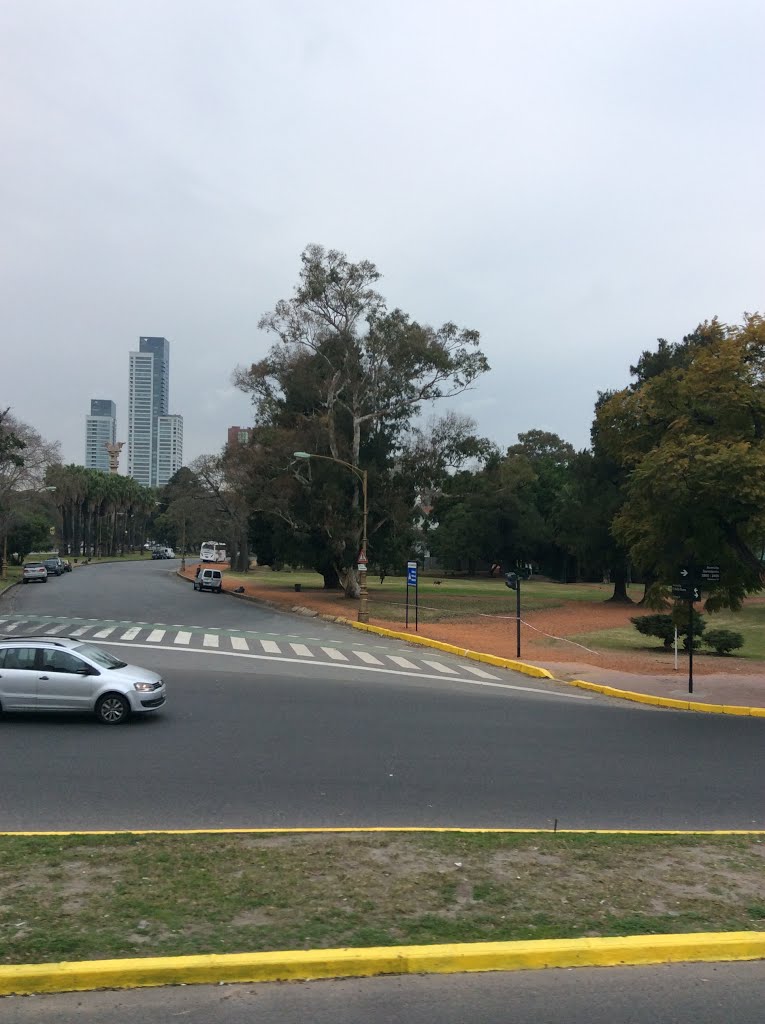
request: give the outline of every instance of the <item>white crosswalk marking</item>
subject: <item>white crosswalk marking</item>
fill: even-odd
[[[455,675],[458,673],[453,669],[442,664],[436,661],[432,661],[423,659],[424,664],[443,674],[450,674]]]
[[[249,646],[246,639],[242,637],[232,636],[230,638],[232,647],[236,650],[247,651],[249,650]]]
[[[81,636],[93,627],[91,626],[84,626],[72,631],[70,636],[75,637]],[[136,629],[135,633],[136,634],[140,631]]]
[[[45,635],[54,635],[60,632],[66,628],[66,623],[64,623],[47,629],[44,631]]]
[[[9,632],[16,629],[21,623],[18,621],[14,622],[10,622],[4,627],[4,631]]]
[[[276,642],[268,640],[261,640],[260,643],[266,653],[276,654],[280,654],[281,650]]]
[[[189,644],[192,635],[190,631],[179,631],[176,636],[174,642],[176,644]]]
[[[99,631],[94,634],[94,639],[104,639],[112,633],[116,627],[109,627]]]
[[[382,665],[383,663],[373,655],[365,651],[353,651],[359,659],[367,664],[374,665]]]
[[[203,639],[203,647],[211,647],[215,648],[219,647],[219,638],[217,634],[213,634],[205,633]]]
[[[406,658],[398,656],[390,655],[389,657],[391,661],[403,668],[409,670],[416,670],[417,666]]]
[[[477,667],[466,664],[462,666],[464,670],[481,678],[496,680],[498,677]]]
[[[140,632],[140,627],[131,627],[122,634],[120,639],[125,640],[131,640],[135,639]]]
[[[161,642],[165,635],[166,630],[162,629],[155,629],[150,632],[147,638],[147,642]]]
[[[296,655],[303,657],[313,657],[313,655],[309,648],[302,644],[290,643],[290,645]]]
[[[330,659],[338,661],[348,661],[347,657],[341,652],[334,648],[328,647],[321,647],[322,650]]]

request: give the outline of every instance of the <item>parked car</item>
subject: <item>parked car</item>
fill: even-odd
[[[63,565],[63,561],[58,557],[53,557],[51,558],[45,559],[44,564],[49,576],[52,575],[59,576],[63,574],[65,570]]]
[[[114,725],[122,723],[133,713],[148,713],[161,707],[166,702],[166,687],[160,676],[153,671],[127,664],[97,647],[74,638],[41,636],[18,636],[0,641],[0,711],[92,711],[103,724]]]
[[[22,577],[22,581],[24,584],[37,581],[43,582],[47,582],[47,578],[48,574],[46,566],[43,562],[36,561],[26,563],[23,568]]]
[[[194,589],[199,591],[208,590],[219,593],[222,591],[222,572],[218,569],[206,568],[202,568],[198,573],[194,582]]]
[[[155,547],[152,552],[152,559],[165,559],[174,558],[175,556],[173,549],[166,547]]]

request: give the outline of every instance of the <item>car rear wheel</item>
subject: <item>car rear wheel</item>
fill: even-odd
[[[126,720],[130,712],[130,707],[126,698],[118,694],[105,694],[98,702],[96,706],[96,715],[103,724],[113,725],[119,724]]]

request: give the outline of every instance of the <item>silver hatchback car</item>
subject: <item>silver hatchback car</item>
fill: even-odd
[[[75,638],[42,636],[18,636],[0,640],[0,712],[23,711],[91,711],[105,724],[114,725],[122,723],[133,713],[147,713],[162,707],[166,701],[165,683],[155,672],[127,664],[96,646],[79,641]]]

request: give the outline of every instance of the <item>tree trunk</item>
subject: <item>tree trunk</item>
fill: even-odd
[[[318,570],[323,578],[323,588],[326,590],[339,590],[341,587],[340,579],[336,567],[332,565],[320,567]]]
[[[346,598],[351,599],[358,599],[360,596],[360,587],[357,570],[354,568],[350,568],[344,571],[343,586]]]
[[[607,602],[624,603],[633,603],[627,592],[627,566],[620,564],[613,568],[611,573],[614,585],[614,592]]]

